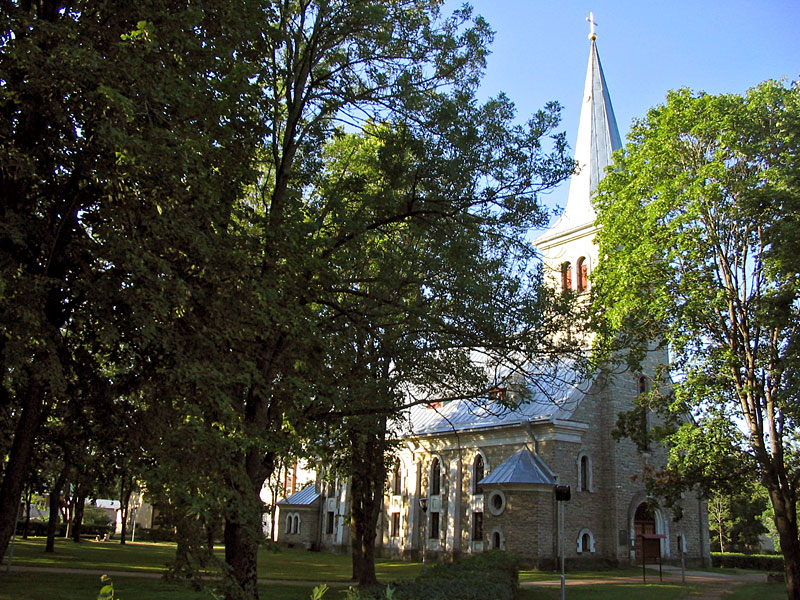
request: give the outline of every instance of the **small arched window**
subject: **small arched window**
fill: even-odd
[[[583,529],[578,533],[577,548],[577,553],[595,553],[595,541],[592,532],[587,529]]]
[[[287,515],[286,518],[286,533],[289,534],[293,533],[293,519],[292,515]]]
[[[572,290],[572,265],[568,262],[564,262],[561,266],[561,281],[562,291]]]
[[[495,531],[492,536],[492,549],[499,550],[501,547],[501,537],[499,532]]]
[[[293,533],[298,534],[300,533],[300,520],[299,515],[295,514],[294,519]]]
[[[588,290],[588,266],[585,257],[580,257],[576,263],[577,277],[577,292],[583,292]]]
[[[479,483],[484,477],[485,466],[484,461],[482,456],[479,452],[474,459],[473,470],[473,494],[478,494],[482,493],[481,487]]]
[[[434,457],[431,468],[431,495],[439,495],[441,492],[441,467],[439,459],[436,457]]]
[[[393,484],[392,491],[394,495],[398,495],[402,494],[402,480],[401,467],[399,463],[395,468],[393,474]]]

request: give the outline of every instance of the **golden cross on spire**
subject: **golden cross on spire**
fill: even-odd
[[[590,16],[586,18],[586,21],[590,23],[590,32],[589,39],[592,40],[596,40],[595,25],[598,24],[594,21],[593,12],[590,12]]]

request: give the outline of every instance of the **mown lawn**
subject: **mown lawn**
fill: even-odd
[[[6,573],[4,568],[0,573],[0,600],[95,600],[101,587],[99,576],[91,575],[40,573]],[[168,583],[160,579],[147,579],[131,577],[118,577],[113,580],[116,598],[124,600],[213,600],[214,596],[208,591],[195,591],[185,585]],[[259,592],[261,598],[272,600],[307,600],[310,596],[313,586],[280,584],[281,585],[260,585]],[[336,600],[344,594],[337,590],[336,594],[327,593],[325,599]]]
[[[44,553],[44,539],[36,538],[29,540],[17,540],[14,552],[14,565],[98,570],[102,572],[127,571],[143,574],[161,574],[174,556],[176,545],[168,543],[137,542],[123,545],[113,542],[88,541],[78,544],[62,539],[57,540],[55,554]],[[611,579],[637,576],[642,572],[635,568],[606,571],[583,571],[567,573],[568,595],[569,600],[599,600],[623,598],[627,600],[679,600],[685,598],[703,598],[707,584],[694,584],[613,582],[594,585],[570,585],[578,579]],[[5,572],[7,555],[0,569],[0,600],[94,600],[101,586],[98,574],[81,574]],[[264,547],[259,554],[259,577],[266,579],[279,579],[308,582],[313,581],[346,582],[350,581],[351,565],[350,556],[295,550],[270,551]],[[120,576],[114,577],[116,597],[123,600],[213,600],[211,591],[196,591],[183,584],[166,582],[160,578]],[[725,595],[725,600],[781,600],[786,597],[784,584],[745,583]],[[271,600],[308,600],[313,584],[273,583],[260,586],[260,597]],[[378,578],[384,581],[414,578],[421,569],[421,564],[382,560],[377,564]],[[560,597],[559,586],[547,587],[523,587],[520,592],[519,600],[555,600]],[[520,582],[559,580],[559,575],[551,572],[524,571],[520,573]],[[346,586],[330,588],[324,600],[346,600]]]
[[[14,565],[64,567],[79,569],[119,570],[157,573],[166,570],[166,565],[174,559],[176,545],[172,543],[135,542],[121,545],[117,542],[84,541],[79,544],[63,539],[56,540],[56,553],[44,553],[44,538],[32,538],[28,540],[16,540],[13,561]],[[350,556],[290,549],[276,552],[263,547],[259,552],[258,565],[259,578],[309,581],[350,581],[352,565]],[[421,564],[378,559],[375,569],[379,579],[388,581],[415,577],[421,568]],[[214,549],[219,557],[224,556],[222,547]]]

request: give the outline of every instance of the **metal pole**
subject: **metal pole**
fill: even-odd
[[[645,560],[644,536],[645,535],[642,535],[640,539],[641,539],[641,545],[642,565],[643,583],[646,583]]]
[[[561,600],[565,600],[565,524],[564,501],[560,501],[559,505],[561,536],[560,535],[561,555]]]
[[[132,511],[132,527],[131,542],[135,542],[135,538],[136,516],[136,510],[138,510],[134,507]]]
[[[22,503],[18,501],[18,509],[17,513],[10,545],[9,554],[7,565],[7,572],[10,572],[13,556],[14,547],[15,543],[16,532],[19,520],[22,504]]]
[[[678,539],[678,550],[680,554],[681,560],[681,569],[682,583],[686,583],[685,576],[685,564],[684,555],[683,540],[683,536],[679,534]]]

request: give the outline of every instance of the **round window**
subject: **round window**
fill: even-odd
[[[496,515],[500,515],[504,511],[506,504],[506,500],[505,496],[502,491],[497,490],[497,491],[492,492],[489,498],[489,508],[492,514]]]

